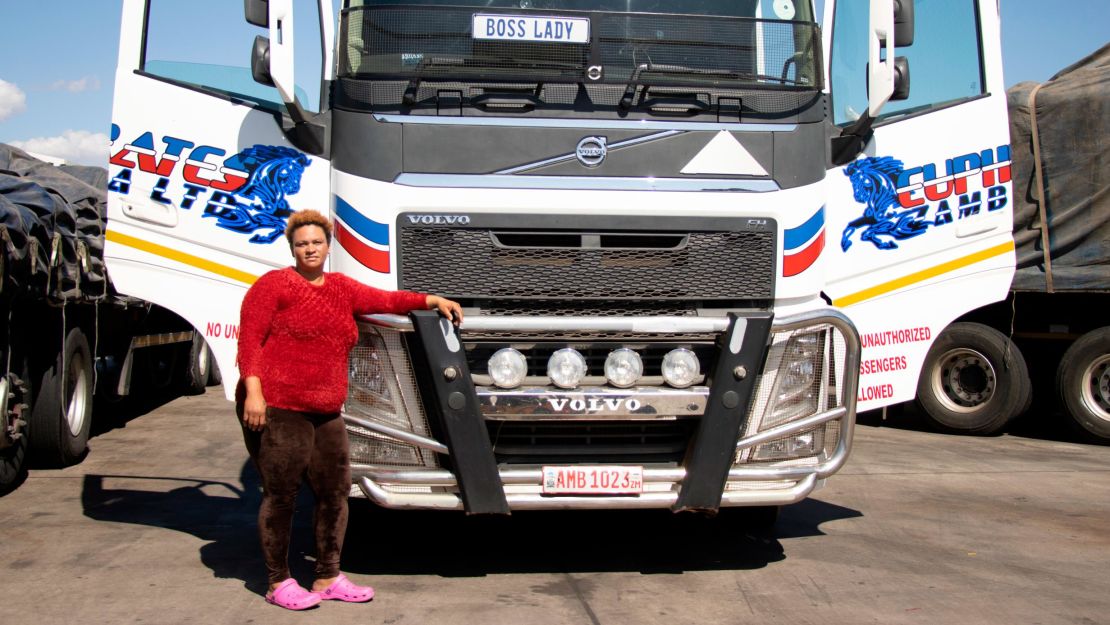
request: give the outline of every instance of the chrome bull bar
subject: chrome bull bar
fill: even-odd
[[[500,467],[499,473],[511,509],[534,509],[663,508],[672,506],[678,498],[678,488],[687,474],[683,467],[643,468],[644,483],[665,486],[666,490],[649,490],[634,496],[548,496],[539,493],[542,482],[542,468]],[[776,467],[736,466],[730,470],[721,501],[721,506],[784,505],[797,502],[809,495],[821,481],[838,470],[846,459],[849,447],[841,444],[833,455],[815,465]],[[447,491],[458,487],[455,474],[443,469],[399,469],[353,464],[352,470],[362,494],[377,504],[389,508],[462,510],[463,504],[459,494]],[[849,412],[844,406],[779,426],[739,440],[737,449],[750,447],[812,428],[820,424],[845,417]],[[747,482],[782,482],[775,487],[750,490],[730,490],[729,485],[739,486]],[[392,486],[420,487],[445,491],[424,493],[391,491]],[[529,486],[537,492],[510,492],[511,487]],[[432,449],[442,444],[427,439],[423,444]],[[344,419],[360,424],[363,420],[344,415]],[[389,435],[375,424],[375,431]],[[406,439],[409,443],[418,444],[416,440]]]
[[[825,323],[839,329],[845,341],[844,405],[738,439],[736,447],[740,450],[805,431],[840,418],[842,431],[833,453],[810,464],[786,466],[735,465],[729,472],[720,506],[786,505],[803,499],[843,466],[849,456],[854,432],[858,366],[860,354],[859,336],[850,320],[838,311],[825,309],[774,319],[772,332],[783,332]],[[511,510],[550,509],[666,508],[675,504],[686,470],[681,467],[643,467],[644,493],[637,495],[599,496],[542,495],[542,468],[501,466],[498,471]],[[445,469],[412,469],[354,464],[352,470],[359,492],[376,503],[386,508],[463,510],[463,501],[457,493],[457,476]],[[469,316],[462,329],[487,330],[569,330],[660,332],[722,332],[728,328],[728,318],[653,317],[633,319],[596,317],[495,317]],[[446,454],[451,452],[442,442],[344,413],[346,421],[400,442]],[[400,331],[412,331],[411,319],[397,315],[370,315],[360,318],[363,322]],[[700,393],[704,387],[693,387],[682,391]],[[432,492],[412,492],[422,488]],[[565,414],[549,418],[568,418]]]
[[[585,387],[572,391],[554,391],[549,387],[529,387],[507,390],[478,387],[477,394],[482,414],[488,420],[524,420],[533,421],[556,420],[560,421],[605,419],[610,420],[673,420],[680,417],[696,417],[704,413],[709,395],[708,387],[701,386],[681,389],[644,387],[625,389],[601,387]]]

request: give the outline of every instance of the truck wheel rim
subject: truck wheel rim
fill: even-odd
[[[198,371],[201,377],[206,377],[208,373],[209,361],[209,357],[208,348],[202,344],[197,359]]]
[[[10,438],[10,425],[9,414],[10,404],[8,399],[9,387],[8,375],[0,376],[0,429],[0,437]],[[7,445],[0,445],[1,449]]]
[[[79,353],[74,355],[69,363],[67,372],[69,395],[66,407],[66,420],[72,436],[78,436],[82,430],[87,417],[88,387],[89,382],[83,357]]]
[[[1105,421],[1110,421],[1110,355],[1103,355],[1094,360],[1086,369],[1081,379],[1083,383],[1081,398],[1087,409],[1095,416]]]
[[[997,380],[995,371],[989,360],[980,352],[966,348],[957,348],[944,353],[938,360],[936,370],[932,380],[934,394],[947,409],[960,413],[969,413],[978,409],[992,399],[997,387]]]

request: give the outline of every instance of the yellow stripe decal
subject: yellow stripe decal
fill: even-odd
[[[114,231],[108,230],[105,239],[124,245],[219,275],[251,285],[258,279],[255,275],[184,252]]]
[[[1005,243],[920,271],[863,290],[840,298],[833,302],[835,306],[846,307],[935,277],[1012,251],[1016,248],[1012,240]]]

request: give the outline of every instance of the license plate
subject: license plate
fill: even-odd
[[[639,466],[543,466],[543,494],[639,494],[643,492],[643,468]]]
[[[587,43],[589,39],[590,20],[585,18],[530,16],[520,16],[497,14],[474,14],[472,18],[472,39],[564,43]]]

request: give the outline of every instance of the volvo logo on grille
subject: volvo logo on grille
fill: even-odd
[[[559,398],[551,397],[546,400],[554,413],[593,413],[602,412],[617,413],[622,410],[632,413],[642,407],[642,403],[638,399],[625,397],[605,398],[592,397],[588,398]]]
[[[587,136],[580,140],[576,148],[576,156],[580,163],[587,167],[591,168],[599,166],[607,155],[606,137],[602,136]]]
[[[467,215],[441,214],[411,214],[406,216],[410,223],[416,225],[468,225],[472,219]]]

